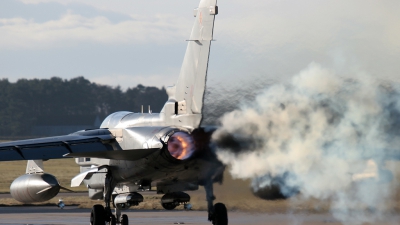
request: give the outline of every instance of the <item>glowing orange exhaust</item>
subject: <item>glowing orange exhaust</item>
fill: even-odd
[[[178,132],[176,133],[175,133],[169,138],[168,143],[168,150],[171,155],[175,158],[180,160],[184,160],[190,158],[193,154],[195,149],[192,137],[188,134],[183,132]]]

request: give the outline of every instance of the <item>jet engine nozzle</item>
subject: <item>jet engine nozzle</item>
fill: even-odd
[[[59,183],[53,175],[45,173],[38,173],[36,174],[26,174],[19,177],[13,181],[10,187],[10,192],[13,198],[18,201],[24,203],[41,202],[46,201],[54,197],[59,193],[60,187]]]
[[[175,132],[169,139],[167,145],[169,153],[175,158],[179,160],[183,160],[187,159],[191,157],[195,151],[195,147],[193,139],[188,133],[182,132]]]

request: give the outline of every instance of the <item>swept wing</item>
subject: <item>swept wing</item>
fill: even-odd
[[[64,158],[64,156],[71,157],[91,157],[111,159],[121,159],[136,160],[145,157],[159,149],[137,149],[126,151],[122,150],[112,134],[108,129],[96,129],[76,132],[68,135],[44,138],[33,139],[9,142],[0,144],[0,161],[26,160],[51,159]]]

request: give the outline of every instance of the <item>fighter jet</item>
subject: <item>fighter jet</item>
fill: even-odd
[[[43,160],[72,157],[80,167],[80,173],[71,180],[71,187],[79,186],[82,182],[87,186],[90,199],[104,199],[104,205],[94,205],[91,211],[90,220],[91,225],[117,224],[128,225],[128,218],[126,214],[120,212],[143,201],[142,190],[156,190],[158,194],[164,194],[161,200],[162,206],[169,211],[181,204],[187,204],[191,197],[183,191],[197,190],[201,186],[205,187],[208,206],[208,218],[214,225],[226,225],[228,221],[226,206],[221,203],[214,204],[213,184],[222,181],[224,166],[217,158],[209,139],[213,130],[200,127],[206,78],[215,17],[218,13],[217,0],[201,0],[198,8],[194,10],[195,19],[178,80],[174,86],[167,88],[168,99],[160,113],[142,112],[137,113],[125,111],[113,113],[104,120],[99,129],[85,130],[62,136],[16,141],[0,144],[0,161],[28,160],[26,174],[17,178],[10,186],[11,196],[21,202],[37,202],[49,200],[58,194],[60,189],[64,189],[53,175],[44,172]]]

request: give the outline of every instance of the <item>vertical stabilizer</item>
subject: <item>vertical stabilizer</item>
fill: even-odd
[[[168,88],[169,102],[175,101],[175,115],[190,115],[197,114],[195,118],[200,118],[197,122],[189,121],[190,124],[181,124],[193,127],[197,127],[200,123],[203,103],[203,98],[205,87],[209,56],[211,42],[213,38],[214,17],[218,14],[217,0],[201,0],[198,8],[194,10],[195,20],[190,37],[188,40],[188,44],[183,62],[178,80],[174,86]]]

